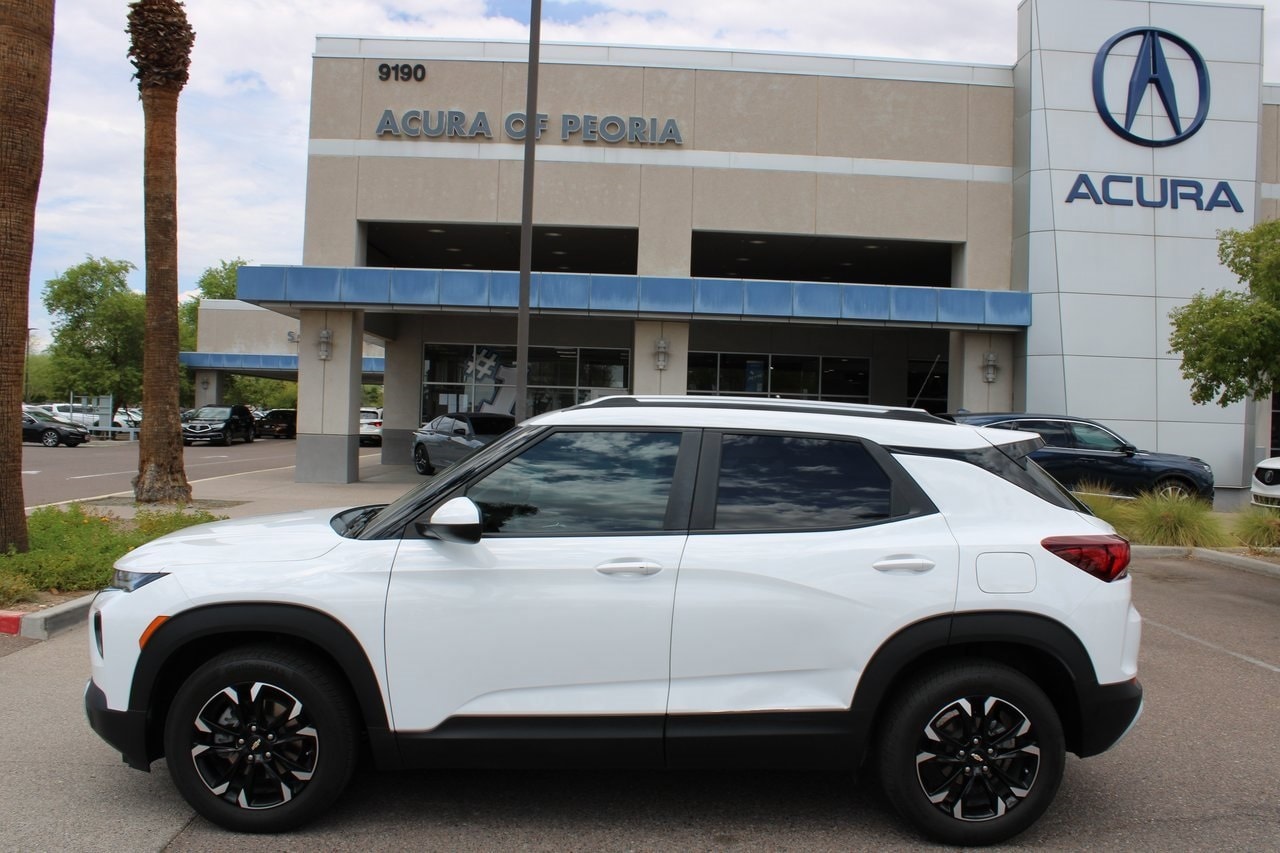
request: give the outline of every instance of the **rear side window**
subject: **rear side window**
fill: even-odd
[[[1017,422],[1016,429],[1038,433],[1044,439],[1046,446],[1065,448],[1071,448],[1074,443],[1068,425],[1062,422],[1042,420],[1025,420]]]
[[[723,436],[714,525],[715,530],[782,529],[826,529],[847,527],[888,518],[891,514],[891,480],[862,444],[853,441],[803,436],[727,434]]]

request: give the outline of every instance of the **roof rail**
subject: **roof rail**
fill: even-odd
[[[862,404],[790,399],[770,397],[766,398],[727,396],[675,395],[644,395],[640,396],[612,396],[599,398],[579,404],[578,408],[689,408],[718,409],[733,408],[777,412],[787,412],[873,418],[932,423],[951,423],[922,409]]]

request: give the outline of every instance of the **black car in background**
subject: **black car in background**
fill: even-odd
[[[187,418],[183,421],[182,429],[184,446],[199,441],[204,441],[229,446],[236,438],[248,443],[253,441],[255,436],[255,422],[251,412],[245,405],[213,405],[199,407]]]
[[[60,444],[70,447],[75,447],[89,440],[90,436],[87,428],[79,424],[70,423],[53,417],[42,411],[35,410],[22,412],[22,441],[42,444],[47,447],[54,447]]]
[[[295,409],[273,409],[268,411],[256,421],[256,430],[259,437],[283,438],[287,439],[296,437],[296,426],[297,414]]]
[[[1031,454],[1031,458],[1066,487],[1076,491],[1080,485],[1096,484],[1108,487],[1123,495],[1135,495],[1146,492],[1183,495],[1212,501],[1214,496],[1213,475],[1210,465],[1197,457],[1141,450],[1107,427],[1087,419],[1069,416],[1020,413],[959,413],[947,416],[960,423],[1039,433],[1046,445]]]
[[[513,415],[492,412],[470,413],[455,412],[438,416],[414,432],[412,447],[412,458],[417,472],[426,475],[453,464],[478,449],[490,443],[516,425]]]

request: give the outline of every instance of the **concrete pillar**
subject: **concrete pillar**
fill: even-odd
[[[972,412],[998,412],[1014,410],[1015,388],[1023,379],[1014,356],[1015,336],[1001,334],[957,331],[951,333],[948,373],[948,409],[953,412],[962,408]]]
[[[196,408],[207,405],[215,405],[221,400],[224,383],[224,378],[221,372],[213,370],[197,370],[194,379],[194,404]]]
[[[384,409],[382,447],[382,464],[410,464],[413,431],[420,426],[422,417],[423,367],[423,318],[419,315],[403,315],[397,318],[395,337],[384,341],[385,366],[383,391]]]
[[[298,423],[295,482],[347,483],[359,480],[358,410],[361,404],[361,366],[363,338],[363,312],[343,310],[302,310],[301,315],[298,348]]]
[[[689,339],[689,326],[688,322],[663,321],[635,321],[632,375],[632,393],[650,395],[662,394],[671,395],[684,395],[687,391]],[[665,347],[665,367],[659,367],[662,361],[659,350]]]

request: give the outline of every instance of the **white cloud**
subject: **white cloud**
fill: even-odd
[[[196,34],[190,78],[179,105],[179,290],[190,291],[200,272],[224,259],[242,257],[257,263],[299,263],[301,254],[311,62],[317,35],[526,39],[528,28],[480,0],[282,0],[270,4],[249,0],[187,0],[186,9]],[[130,282],[141,290],[143,279],[142,110],[128,57],[127,2],[84,0],[57,6],[52,90],[33,264],[30,325],[47,331],[50,323],[39,301],[44,282],[90,255],[130,260],[140,268]],[[812,0],[784,5],[768,0],[588,0],[572,24],[545,19],[541,34],[545,41],[658,44],[1009,64],[1015,60],[1017,0]],[[1276,47],[1268,48],[1268,79],[1280,74]],[[509,11],[528,7],[521,1],[491,5]],[[1267,9],[1267,28],[1278,34],[1276,14]]]

